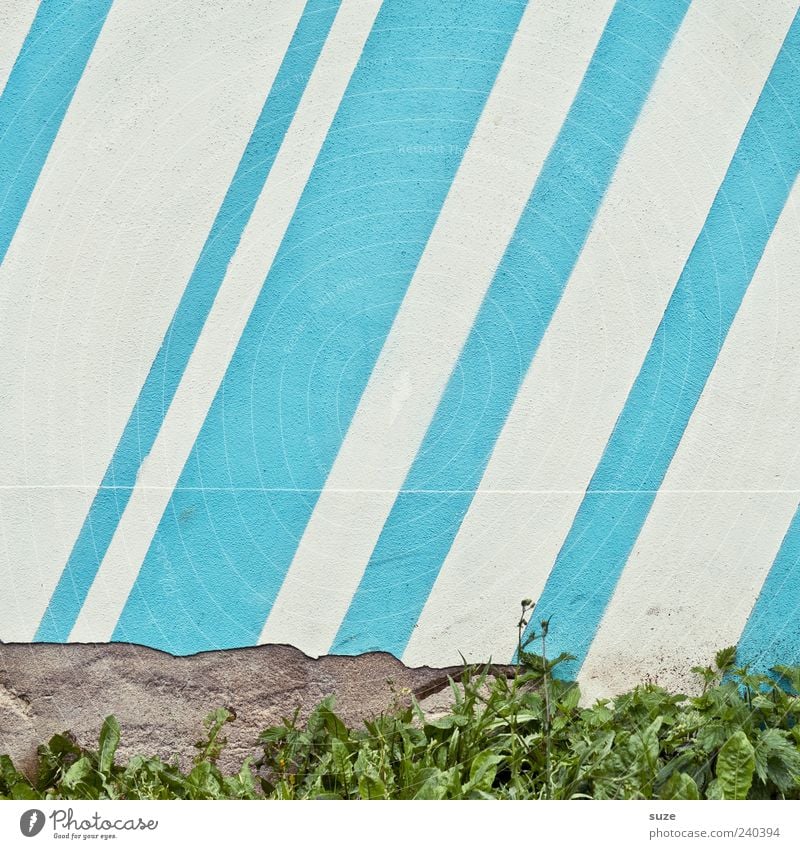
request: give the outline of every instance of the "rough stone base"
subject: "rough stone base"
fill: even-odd
[[[389,654],[375,653],[352,657],[325,657],[314,661],[292,647],[266,646],[177,657],[131,644],[0,644],[0,753],[9,753],[19,768],[30,773],[35,763],[36,746],[56,733],[71,730],[81,744],[95,746],[103,718],[113,712],[123,729],[119,756],[124,760],[135,752],[157,755],[166,760],[176,755],[185,767],[195,752],[192,744],[203,736],[202,720],[209,711],[222,706],[232,707],[239,718],[225,728],[229,743],[220,764],[226,769],[237,769],[248,754],[255,754],[258,731],[299,709],[303,717],[325,696],[335,694],[338,712],[349,724],[377,714],[412,692],[422,699],[447,685],[447,674],[456,674],[458,669],[409,668]]]

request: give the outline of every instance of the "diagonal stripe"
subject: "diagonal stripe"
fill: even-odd
[[[571,674],[582,661],[698,399],[800,167],[800,15],[793,22],[703,228],[684,269],[567,538],[540,598],[537,618],[553,615],[570,626],[561,628],[550,642],[557,653],[567,642],[578,659],[564,674]]]
[[[178,477],[211,405],[265,279],[273,263],[380,6],[379,0],[343,0],[282,142],[259,197],[231,261],[149,457],[137,479],[136,486],[70,636],[71,640],[107,640],[111,637]],[[169,628],[170,611],[160,624]],[[157,563],[162,563],[160,549],[156,550]]]
[[[580,673],[581,691],[587,701],[625,691],[641,681],[668,672],[671,685],[688,686],[697,680],[688,667],[708,664],[719,649],[736,643],[797,506],[800,487],[800,446],[797,423],[800,419],[799,353],[796,344],[796,329],[800,324],[800,288],[795,280],[800,263],[800,180],[796,182],[771,238],[615,590]],[[781,632],[780,623],[775,621],[770,636]]]
[[[37,0],[3,0],[0,10],[0,22],[2,22],[0,29],[0,94],[4,90],[12,68],[19,55],[37,11],[38,4]]]
[[[99,0],[91,4],[79,0],[42,0],[27,36],[0,98],[0,263],[4,258],[85,67],[110,8],[112,0]]]
[[[516,234],[491,285],[421,447],[383,529],[332,648],[334,652],[357,653],[376,648],[402,654],[474,492],[504,420],[575,263],[616,164],[664,56],[686,10],[686,3],[637,0],[616,4],[563,127],[519,223]]]
[[[260,642],[291,643],[311,655],[325,654],[336,635],[396,494],[412,462],[485,293],[510,240],[547,155],[556,138],[613,6],[613,0],[595,4],[590,15],[582,4],[555,0],[528,5],[474,134],[330,474],[260,638]],[[409,375],[405,389],[398,393],[398,375]]]
[[[0,553],[0,639],[30,640],[34,635],[193,268],[300,15],[302,2],[294,0],[294,9],[281,0],[258,8],[248,0],[199,7],[191,1],[117,0],[110,14],[0,270],[0,357],[15,364],[4,375],[4,393],[16,403],[0,405],[0,478],[4,486],[0,500],[8,548]]]
[[[459,660],[459,651],[472,660],[510,658],[517,644],[513,621],[521,598],[539,596],[648,348],[673,289],[705,219],[793,16],[793,2],[772,5],[769,19],[750,13],[745,5],[718,0],[694,1],[659,73],[642,114],[633,131],[566,290],[513,405],[479,487],[405,651],[405,662],[448,665]]]
[[[800,575],[800,509],[793,518],[738,642],[738,657],[742,663],[749,663],[754,672],[766,673],[777,664],[796,665],[800,662]]]
[[[328,0],[308,1],[224,200],[157,355],[153,363],[37,633],[36,640],[61,642],[67,639],[128,502],[143,463],[152,447],[231,259],[258,198],[281,143],[333,22],[339,4]]]
[[[476,3],[407,1],[384,4],[298,209],[195,446],[160,526],[113,638],[154,644],[175,652],[255,643],[374,364],[416,266],[522,14],[524,4],[484,0]]]

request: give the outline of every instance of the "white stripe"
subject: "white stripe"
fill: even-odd
[[[521,598],[538,598],[649,346],[675,284],[701,227],[796,10],[793,0],[770,4],[767,16],[750,14],[746,4],[719,0],[696,0],[690,7],[629,140],[568,285],[507,420],[479,488],[404,654],[406,663],[447,664],[460,661],[459,651],[469,659],[509,660],[516,647],[515,623]],[[520,490],[514,495],[497,495],[492,490]],[[543,495],[528,495],[523,490],[541,490]]]
[[[546,157],[555,140],[614,3],[610,0],[592,4],[590,9],[577,0],[549,0],[528,5],[394,323],[260,638],[260,642],[291,643],[313,657],[327,652],[356,589],[389,512],[423,438],[486,291],[511,238]]]
[[[797,182],[775,229],[609,605],[580,674],[584,697],[593,698],[630,688],[647,676],[667,686],[681,688],[698,682],[689,667],[710,663],[717,649],[736,644],[797,507],[800,482],[800,353],[796,342],[800,316],[800,288],[796,283],[800,259],[800,186]],[[744,491],[717,494],[698,491],[687,495],[686,489],[721,489],[735,485]],[[759,490],[770,487],[778,491],[766,495]]]
[[[35,16],[38,5],[38,0],[1,0],[0,5],[0,93],[4,90],[6,83]]]
[[[0,271],[0,357],[5,365],[0,413],[0,481],[9,486],[47,488],[3,491],[0,507],[7,546],[0,554],[0,636],[5,640],[31,640],[63,568],[241,156],[300,15],[303,0],[272,0],[267,5],[238,0],[222,5],[154,0],[117,0],[108,17]]]
[[[138,476],[137,484],[71,635],[72,641],[109,640],[176,483],[193,446],[280,245],[381,5],[379,0],[344,0],[235,254],[150,455]]]

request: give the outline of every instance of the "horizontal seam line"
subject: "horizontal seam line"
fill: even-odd
[[[800,489],[599,489],[391,489],[369,488],[310,488],[266,487],[191,487],[181,486],[137,485],[127,486],[102,485],[96,490],[122,491],[146,490],[161,491],[233,492],[320,493],[354,494],[361,493],[392,494],[556,494],[730,494],[800,494]],[[91,484],[12,485],[0,485],[0,490],[95,490]]]

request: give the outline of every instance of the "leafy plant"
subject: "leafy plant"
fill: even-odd
[[[535,605],[525,599],[518,627],[518,652],[513,670],[466,664],[451,682],[452,706],[439,718],[428,717],[413,696],[357,727],[349,727],[336,713],[333,698],[324,699],[303,722],[297,713],[258,735],[259,759],[246,759],[237,774],[225,775],[218,764],[226,743],[222,730],[237,718],[230,708],[210,712],[190,770],[184,772],[177,763],[137,754],[125,764],[118,763],[119,725],[113,716],[104,721],[96,749],[82,748],[69,733],[54,736],[47,745],[40,746],[36,776],[29,778],[16,769],[9,756],[0,756],[0,799],[215,799],[222,798],[331,799],[535,799],[539,798],[668,799],[800,799],[800,667],[776,667],[772,676],[756,674],[747,666],[737,667],[735,646],[718,652],[713,665],[694,668],[704,684],[698,696],[675,694],[647,683],[617,697],[582,707],[578,685],[558,677],[559,667],[570,655],[547,658],[548,619],[523,639]]]
[[[199,753],[190,772],[184,773],[176,763],[166,764],[156,757],[135,756],[125,765],[117,764],[115,757],[120,738],[120,729],[116,717],[110,716],[103,722],[96,750],[81,748],[69,733],[54,735],[49,743],[38,747],[38,768],[33,778],[28,778],[16,769],[8,755],[0,756],[0,799],[251,799],[259,797],[249,763],[245,762],[237,775],[224,777],[215,763],[226,742],[219,737],[222,726],[234,717],[228,709],[220,709],[209,714],[205,721],[206,739],[196,744]]]

